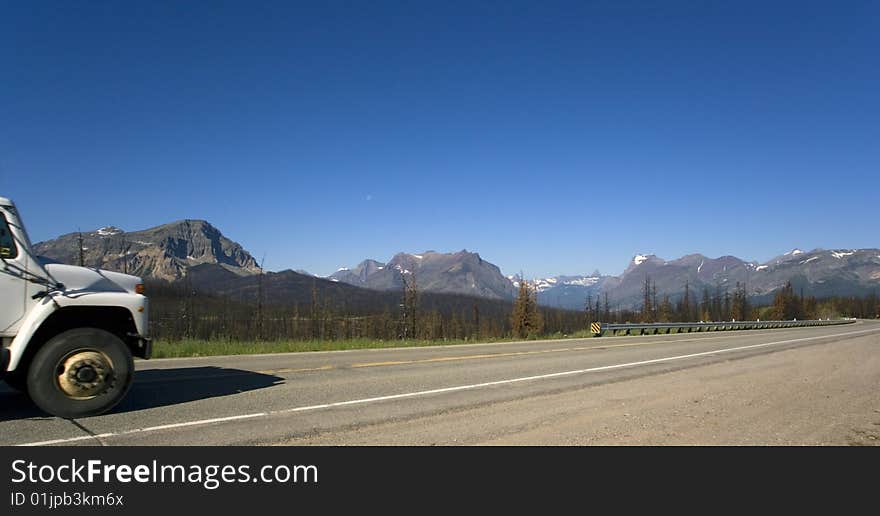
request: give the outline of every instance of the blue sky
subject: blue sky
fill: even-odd
[[[296,268],[324,275],[367,257],[386,260],[397,252],[474,250],[509,273],[537,276],[591,272],[620,273],[635,253],[652,252],[669,259],[693,252],[765,260],[790,249],[877,247],[880,194],[880,2],[646,2],[609,0],[592,2],[213,2],[199,3],[5,2],[0,22],[0,195],[16,200],[34,241],[111,224],[132,231],[183,218],[207,219],[273,269]]]

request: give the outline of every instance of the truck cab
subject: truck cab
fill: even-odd
[[[149,359],[152,346],[148,336],[148,303],[142,280],[138,277],[99,269],[52,263],[35,255],[14,203],[0,196],[0,377],[14,388],[26,392],[38,407],[53,415],[68,418],[93,416],[109,411],[124,398],[132,382],[134,371],[133,357]]]

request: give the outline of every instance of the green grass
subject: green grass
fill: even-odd
[[[455,345],[475,343],[510,342],[522,339],[504,338],[493,338],[476,340],[387,340],[363,339],[312,341],[248,341],[187,339],[175,341],[160,340],[154,341],[153,358],[168,358],[233,355],[342,350],[432,346],[445,345]],[[592,337],[589,332],[583,331],[570,335],[556,334],[544,336],[533,340]]]

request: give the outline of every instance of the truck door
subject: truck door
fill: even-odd
[[[4,213],[0,209],[0,263],[0,336],[14,336],[20,321],[25,313],[27,289],[27,282],[17,270],[9,265],[14,265],[24,268],[28,258],[21,251],[13,238]]]

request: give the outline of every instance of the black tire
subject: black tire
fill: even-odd
[[[15,390],[25,393],[27,393],[27,377],[20,367],[18,370],[7,373],[3,379],[7,385]]]
[[[132,354],[124,342],[118,337],[104,330],[93,328],[80,328],[63,332],[52,338],[41,347],[32,360],[27,375],[27,390],[34,403],[45,412],[59,417],[71,419],[99,415],[112,409],[124,398],[130,387],[133,378],[134,366]],[[69,356],[83,352],[95,352],[107,358],[112,365],[104,376],[106,386],[103,391],[87,399],[77,398],[67,394],[59,384],[59,368]]]

